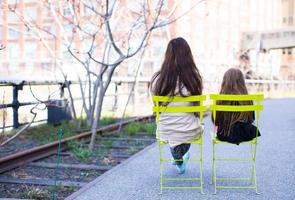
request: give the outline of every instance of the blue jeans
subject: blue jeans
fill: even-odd
[[[175,160],[179,160],[180,161],[175,161],[177,165],[181,165],[183,162],[183,158],[184,154],[186,154],[189,150],[191,144],[184,143],[179,145],[178,145],[174,147],[170,147],[170,150],[172,155]]]

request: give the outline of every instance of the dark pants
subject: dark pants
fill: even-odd
[[[176,161],[175,161],[177,165],[181,165],[183,162],[183,157],[185,153],[187,153],[190,147],[190,144],[184,144],[186,143],[182,144],[176,146],[172,148],[171,146],[170,150],[172,155],[175,160],[178,160]]]

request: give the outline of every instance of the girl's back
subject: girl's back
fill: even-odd
[[[255,119],[255,114],[253,111],[249,112],[218,112],[217,110],[216,115],[215,124],[218,128],[217,129],[217,136],[220,140],[238,144],[241,142],[246,141],[253,139],[256,135],[256,131],[255,126],[252,125]],[[244,76],[240,70],[236,68],[230,68],[224,75],[221,87],[220,94],[248,94],[247,88],[246,88]],[[219,105],[253,105],[253,101],[217,101],[216,103]]]

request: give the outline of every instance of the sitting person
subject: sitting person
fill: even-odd
[[[222,141],[233,143],[238,145],[240,143],[245,141],[249,141],[256,137],[256,127],[252,124],[255,119],[255,115],[254,111],[244,112],[226,112],[216,111],[215,127],[217,125],[217,138]],[[220,94],[248,94],[247,88],[246,88],[244,76],[240,70],[236,68],[232,68],[225,72],[222,83],[221,87]],[[253,105],[253,101],[217,101],[216,104],[219,105]],[[258,136],[260,136],[260,133],[258,129]],[[213,122],[213,116],[212,119]]]
[[[160,70],[156,72],[151,81],[151,94],[159,96],[182,96],[182,97],[194,95],[202,95],[202,79],[198,70],[194,62],[190,47],[186,41],[182,38],[175,38],[170,41],[167,48],[164,61]],[[157,128],[157,138],[165,141],[169,144],[172,156],[175,160],[174,165],[175,163],[180,174],[185,173],[186,162],[189,158],[188,152],[191,144],[189,142],[199,137],[202,131],[202,126],[199,125],[199,115],[196,113],[164,113],[160,113],[159,124]],[[168,103],[162,103],[166,106],[188,106],[194,104],[187,102],[172,102]]]

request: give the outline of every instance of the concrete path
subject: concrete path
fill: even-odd
[[[276,100],[267,100],[263,103],[265,107],[260,120],[260,131],[262,135],[259,139],[256,164],[258,184],[260,195],[256,195],[254,189],[226,189],[218,190],[217,195],[213,195],[213,186],[209,184],[211,176],[212,158],[212,147],[209,134],[212,127],[209,118],[205,119],[205,132],[203,150],[203,165],[204,189],[205,195],[200,194],[200,190],[164,190],[162,195],[158,194],[160,190],[159,185],[159,156],[157,145],[153,144],[116,167],[112,169],[67,198],[67,199],[88,200],[158,200],[156,199],[170,200],[211,199],[262,199],[269,200],[273,199],[290,200],[295,199],[295,99],[280,99]],[[249,176],[251,169],[248,163],[233,164],[222,162],[217,165],[217,174],[221,177]],[[244,154],[249,151],[249,146],[235,145],[231,145],[221,146],[220,144],[217,150],[221,155],[239,155]],[[198,174],[198,166],[194,163],[189,163],[184,177],[191,177]],[[175,167],[168,163],[165,167],[165,174],[169,176],[177,176]],[[191,157],[197,156],[196,146],[191,149]],[[170,154],[167,148],[165,153],[169,158]],[[178,184],[174,182],[169,182],[172,185]]]

